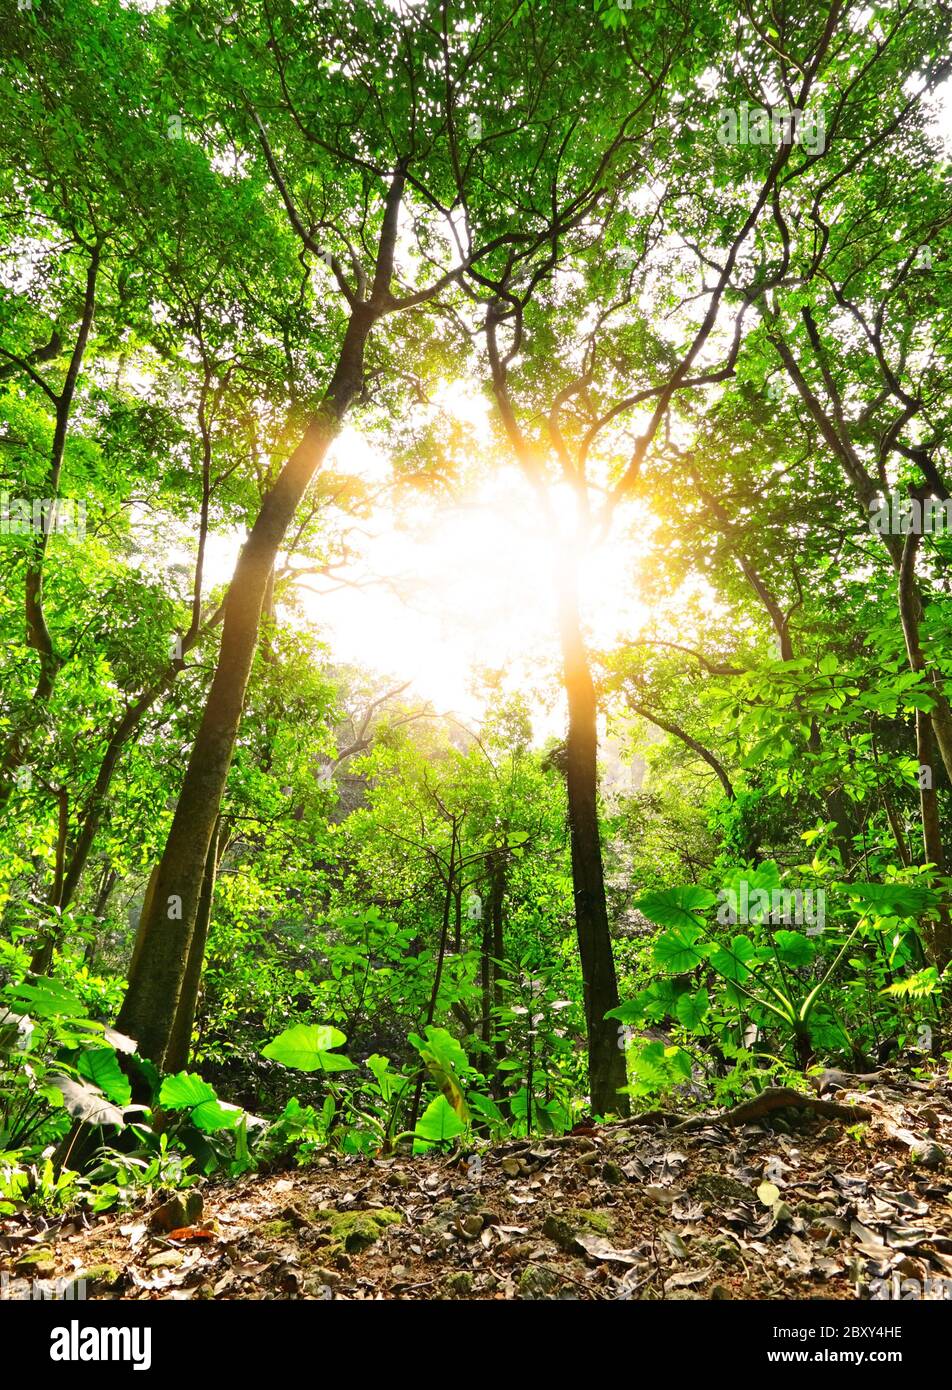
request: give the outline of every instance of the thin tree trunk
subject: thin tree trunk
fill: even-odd
[[[493,920],[491,904],[494,889],[491,885],[486,906],[481,919],[480,968],[481,1009],[480,1036],[487,1049],[487,1070],[489,1052],[492,1036],[492,972]],[[494,868],[490,863],[490,884],[493,885]]]
[[[451,913],[457,870],[457,841],[458,827],[455,817],[452,822],[450,857],[447,872],[437,960],[433,983],[427,1009],[424,1027],[431,1025],[434,1020],[449,933]],[[414,1131],[417,1125],[426,1068],[421,1066],[417,1075],[407,1129]]]
[[[504,903],[506,887],[506,860],[501,857],[494,861],[490,909],[492,929],[493,983],[493,1001],[497,1014],[495,1052],[496,1067],[493,1076],[492,1094],[498,1099],[502,1092],[502,1073],[499,1068],[501,1063],[506,1060],[507,1053],[504,1033],[498,1024],[498,1012],[505,1006],[505,950]]]
[[[628,1101],[618,1090],[627,1084],[625,1057],[618,1045],[617,1025],[604,1017],[619,1002],[606,899],[597,806],[597,699],[581,630],[574,576],[564,577],[561,598],[561,631],[565,688],[568,700],[569,722],[566,750],[566,771],[576,925],[582,969],[589,1058],[589,1073],[592,1111],[598,1114],[628,1114]]]
[[[93,911],[94,920],[100,921],[104,917],[109,898],[119,879],[119,872],[107,863],[103,869],[96,901]],[[90,970],[94,966],[99,946],[99,936],[96,932],[87,944],[84,954],[84,963]]]
[[[934,723],[925,711],[917,709],[915,713],[917,756],[919,767],[919,787],[923,842],[926,861],[934,865],[937,875],[945,872],[945,855],[942,840],[938,800],[935,788],[935,759]],[[910,667],[917,673],[926,669],[926,661],[919,637],[919,606],[915,585],[915,563],[919,542],[919,536],[911,530],[905,539],[899,573],[898,601]],[[952,958],[952,923],[947,909],[942,906],[939,921],[928,926],[926,933],[926,944],[929,962],[942,971]]]
[[[177,1072],[186,1068],[190,1056],[191,1036],[195,1018],[205,952],[212,912],[216,877],[219,859],[220,825],[216,825],[210,842],[196,920],[189,948],[189,952],[180,996],[165,1058],[165,1069],[170,1072]]]

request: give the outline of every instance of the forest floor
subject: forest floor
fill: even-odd
[[[783,1109],[754,1123],[695,1120],[686,1131],[669,1115],[585,1128],[568,1136],[511,1142],[462,1157],[320,1158],[307,1168],[207,1185],[186,1208],[187,1194],[134,1214],[69,1217],[49,1224],[29,1211],[0,1219],[0,1269],[7,1273],[5,1297],[28,1296],[28,1278],[85,1278],[87,1297],[135,1299],[742,1299],[867,1298],[915,1279],[922,1297],[952,1297],[952,1085],[944,1076],[925,1081],[883,1071],[867,1085],[833,1081],[825,1098],[866,1108],[868,1121]]]

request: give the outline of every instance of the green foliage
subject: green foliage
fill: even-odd
[[[21,11],[0,37],[0,241],[9,272],[0,288],[0,493],[84,500],[87,530],[0,535],[0,1209],[127,1206],[159,1189],[335,1150],[352,1156],[564,1132],[592,1110],[589,1002],[575,929],[605,887],[629,1096],[724,1101],[828,1059],[867,1066],[890,1054],[917,1065],[948,1028],[952,885],[950,536],[871,528],[881,491],[918,504],[945,496],[952,436],[949,175],[929,109],[947,72],[944,7],[896,6],[869,19],[794,3],[779,32],[722,3],[456,6],[360,4],[338,21],[291,0],[242,5],[43,2]],[[546,602],[512,591],[510,608],[560,608],[563,630],[527,656],[518,694],[509,671],[472,671],[482,716],[438,715],[403,674],[343,667],[307,581],[355,580],[354,545],[384,521],[420,540],[451,510],[480,510],[519,465],[515,534],[573,561],[541,577]],[[217,815],[218,870],[192,1032],[166,1076],[115,1029],[152,868],[161,856],[217,672],[238,681],[241,718]],[[248,682],[218,661],[230,555],[275,526],[275,482],[307,431],[338,417],[347,324],[382,310],[366,347],[339,456],[325,459],[279,539]],[[824,148],[718,138],[722,115],[787,86],[795,67],[826,118]],[[489,562],[450,616],[476,633],[493,621]],[[387,192],[401,194],[393,276],[376,283]],[[594,702],[564,742],[550,723],[567,687]],[[579,808],[593,817],[590,873],[579,878]],[[795,920],[805,894],[824,895],[824,920]]]

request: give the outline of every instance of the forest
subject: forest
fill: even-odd
[[[83,1297],[109,1306],[173,1301],[878,1302],[952,1299],[952,9],[944,0],[4,0],[0,71],[0,1299]]]

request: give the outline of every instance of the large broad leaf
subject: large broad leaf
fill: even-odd
[[[240,1123],[244,1113],[240,1108],[220,1102],[213,1088],[199,1076],[185,1072],[163,1078],[159,1094],[159,1105],[168,1110],[189,1110],[191,1119],[198,1129],[208,1133],[223,1129],[234,1128]]]
[[[690,885],[645,894],[635,903],[635,907],[653,922],[666,927],[693,927],[701,924],[699,912],[713,905],[717,900],[715,894],[698,886]]]
[[[680,926],[666,932],[656,941],[653,950],[653,958],[659,966],[675,974],[679,974],[689,971],[699,964],[706,957],[707,949],[704,943],[696,944],[701,934],[698,926]]]
[[[422,1052],[426,1051],[434,1060],[447,1069],[459,1073],[466,1071],[469,1065],[468,1058],[460,1043],[445,1029],[429,1025],[425,1029],[425,1040],[420,1038],[418,1034],[409,1034],[409,1041]]]
[[[779,930],[774,933],[773,939],[781,962],[794,967],[808,966],[814,960],[816,949],[813,942],[801,932],[785,930]]]
[[[390,1059],[378,1054],[374,1054],[366,1059],[366,1064],[373,1074],[377,1082],[383,1100],[388,1103],[393,1096],[406,1082],[406,1078],[400,1074],[392,1071]]]
[[[676,1008],[676,1012],[679,1022],[687,1029],[694,1031],[700,1027],[709,1010],[710,1002],[708,992],[703,989],[693,992],[686,992],[678,997]]]
[[[724,878],[724,889],[738,891],[741,885],[746,882],[749,894],[762,889],[770,892],[781,885],[781,875],[776,862],[772,860],[765,860],[754,868],[738,868],[731,871]]]
[[[498,1123],[504,1122],[505,1117],[493,1099],[480,1093],[470,1093],[468,1100],[471,1109],[483,1118]]]
[[[87,1012],[87,1006],[74,994],[57,981],[50,979],[41,979],[33,983],[23,982],[7,992],[7,997],[35,1018],[67,1017],[72,1018],[82,1018]]]
[[[417,1139],[429,1143],[449,1140],[464,1132],[466,1127],[443,1094],[434,1099],[421,1117],[414,1132]]]
[[[106,1099],[100,1090],[91,1084],[62,1075],[54,1075],[48,1079],[62,1094],[65,1107],[74,1118],[96,1126],[111,1125],[121,1128],[125,1125],[123,1111]]]
[[[743,934],[734,937],[729,947],[725,945],[719,946],[709,957],[711,966],[729,981],[743,983],[751,973],[746,964],[756,956],[756,949],[748,937]]]
[[[417,1049],[441,1092],[462,1122],[468,1122],[469,1117],[459,1073],[469,1067],[468,1059],[462,1047],[447,1030],[427,1025],[425,1040],[415,1033],[409,1034],[409,1040]]]
[[[131,1087],[128,1079],[120,1069],[115,1051],[111,1048],[85,1050],[80,1054],[77,1064],[77,1068],[81,1075],[100,1089],[109,1100],[120,1106],[128,1105],[131,1100]]]
[[[895,883],[880,884],[872,883],[853,883],[842,886],[853,900],[880,916],[914,917],[928,908],[938,905],[939,893],[917,886]]]
[[[262,1050],[262,1055],[297,1070],[333,1072],[354,1069],[356,1065],[347,1058],[329,1051],[346,1043],[346,1035],[331,1025],[307,1025],[299,1024],[283,1032]]]
[[[640,995],[634,1000],[626,1002],[606,1012],[605,1017],[617,1020],[626,1025],[639,1024],[643,1023],[646,1015],[646,999],[647,991],[642,991]]]

